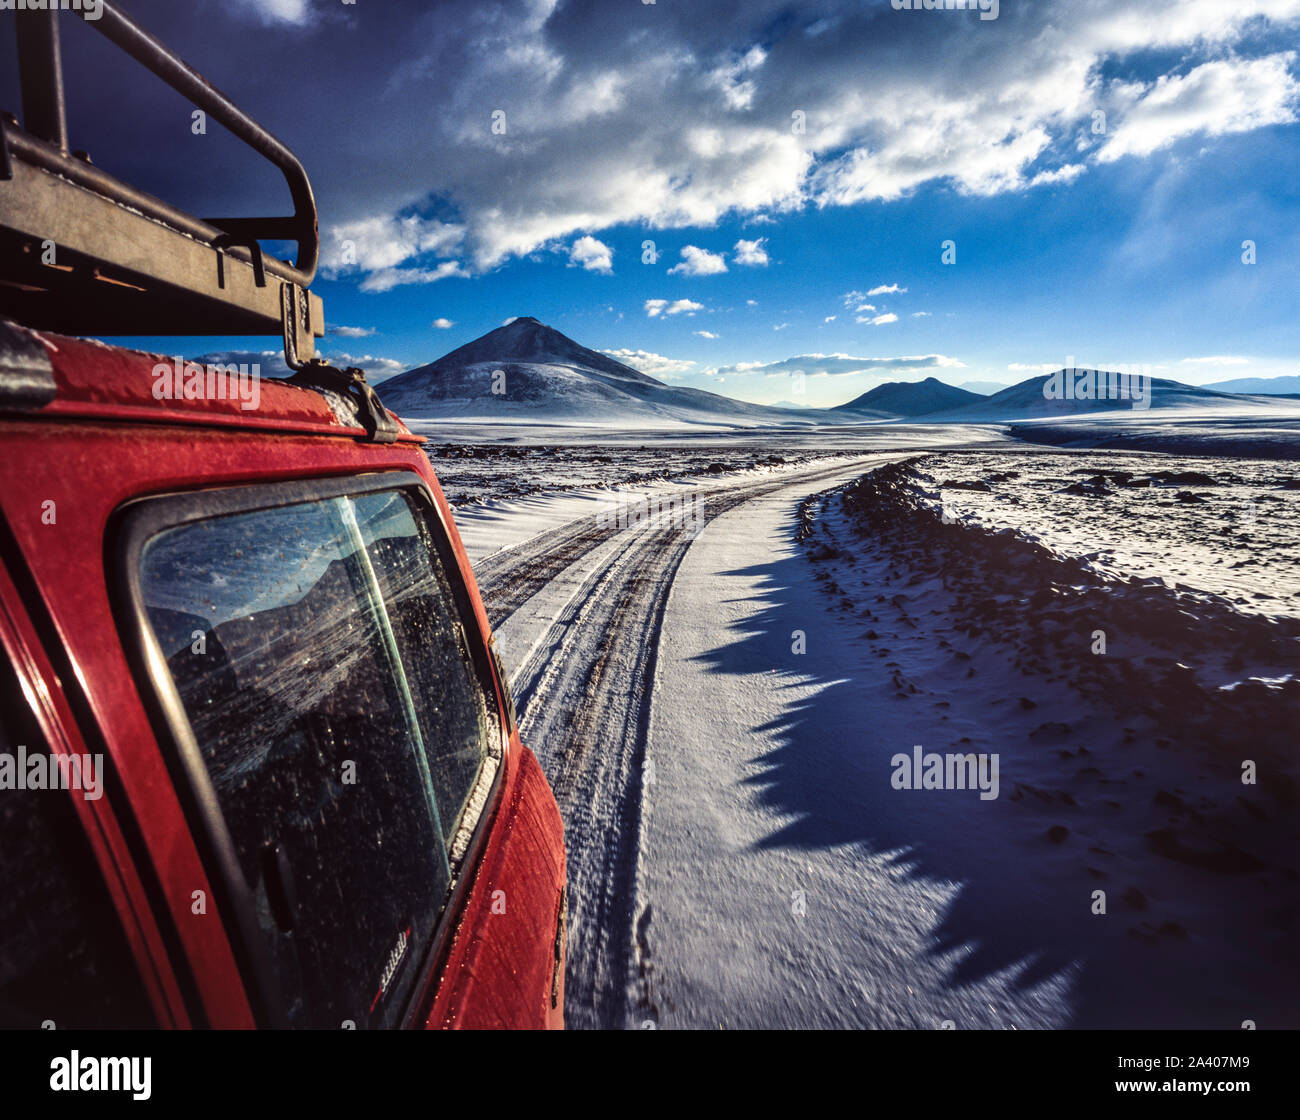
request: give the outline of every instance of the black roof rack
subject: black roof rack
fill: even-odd
[[[314,339],[324,334],[321,299],[308,291],[318,265],[319,237],[315,202],[307,176],[295,154],[166,48],[106,0],[96,8],[86,4],[79,13],[88,23],[278,168],[289,186],[295,213],[288,217],[199,219],[94,167],[84,152],[69,152],[64,103],[57,2],[45,10],[16,10],[23,121],[0,112],[0,312],[29,327],[82,335],[283,335],[286,361],[294,370],[315,356]],[[262,251],[260,240],[296,241],[299,255],[292,265]],[[52,264],[44,249],[48,241],[56,246]]]

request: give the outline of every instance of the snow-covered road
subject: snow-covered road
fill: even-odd
[[[545,766],[566,823],[570,887],[570,930],[566,1014],[571,1026],[751,1027],[798,1026],[1056,1026],[1064,1014],[1060,979],[1017,989],[1013,967],[953,987],[953,964],[969,947],[937,947],[934,932],[957,885],[910,874],[906,856],[867,844],[862,829],[835,826],[904,810],[888,786],[887,757],[915,741],[901,711],[882,721],[880,702],[845,683],[870,678],[853,619],[834,617],[792,535],[799,502],[898,456],[877,454],[795,469],[724,477],[703,488],[703,527],[673,523],[613,531],[593,517],[590,496],[549,499],[458,518],[513,682],[523,735]],[[777,768],[782,788],[799,787],[818,807],[815,819],[772,791]],[[958,807],[953,816],[954,844],[971,844]],[[869,783],[860,772],[868,763],[885,778]]]
[[[1024,970],[1016,966],[957,988],[952,971],[969,946],[937,949],[936,930],[959,887],[914,874],[906,852],[875,849],[863,842],[880,824],[930,809],[889,788],[889,757],[919,740],[918,711],[898,711],[879,693],[887,674],[865,654],[859,621],[827,612],[827,598],[794,535],[799,500],[828,486],[812,479],[751,500],[712,520],[682,561],[667,604],[654,685],[647,751],[650,780],[643,808],[637,896],[637,973],[631,994],[632,1014],[666,1027],[718,1028],[825,1027],[913,1028],[1058,1026],[1064,1015],[1060,981],[1020,990],[1011,982]],[[977,803],[942,795],[954,847],[970,844]]]

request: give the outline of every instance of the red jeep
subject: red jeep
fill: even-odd
[[[382,407],[358,370],[337,371],[312,356],[324,319],[309,288],[317,258],[316,212],[308,180],[291,152],[107,3],[94,26],[283,170],[295,205],[292,218],[200,220],[118,181],[67,149],[56,12],[16,12],[24,119],[0,118],[0,926],[0,1025],[14,1027],[561,1027],[563,1020],[565,858],[559,810],[535,758],[518,737],[509,692],[465,551],[421,441]],[[116,348],[70,335],[270,333],[281,335],[293,377],[279,380]],[[263,251],[260,241],[299,243],[294,265]]]

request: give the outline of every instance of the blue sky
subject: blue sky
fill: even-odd
[[[1300,0],[1073,0],[1069,4],[1002,0],[996,21],[963,11],[895,11],[888,0],[609,3],[532,0],[464,5],[283,0],[201,0],[182,6],[142,0],[122,4],[297,150],[312,177],[320,200],[325,262],[316,285],[334,332],[321,348],[340,361],[361,361],[376,379],[428,361],[517,315],[530,315],[664,379],[761,402],[838,404],[882,381],[937,376],[949,382],[1009,383],[1062,364],[1136,368],[1191,382],[1300,373],[1300,59]],[[250,212],[283,204],[231,141],[193,136],[181,101],[100,61],[94,38],[78,28],[67,43],[73,146],[95,146],[96,161],[197,212]],[[274,340],[237,339],[131,340],[165,352],[262,351]],[[955,243],[955,264],[942,263],[943,242]]]

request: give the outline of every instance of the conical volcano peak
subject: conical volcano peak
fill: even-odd
[[[575,367],[641,383],[660,384],[657,380],[603,354],[583,346],[554,328],[531,316],[520,316],[437,360],[430,368],[438,369],[461,368],[472,364],[491,363],[503,364],[512,363]]]
[[[699,389],[670,386],[603,353],[584,346],[532,316],[519,316],[432,362],[385,381],[377,389],[384,403],[401,414],[417,417],[509,418],[533,422],[610,422],[632,427],[656,427],[706,423],[718,425],[812,423],[785,411],[739,401]]]
[[[518,316],[505,323],[494,332],[488,332],[488,335],[500,332],[503,337],[511,337],[538,331],[559,335],[559,333],[536,318],[531,316]]]

